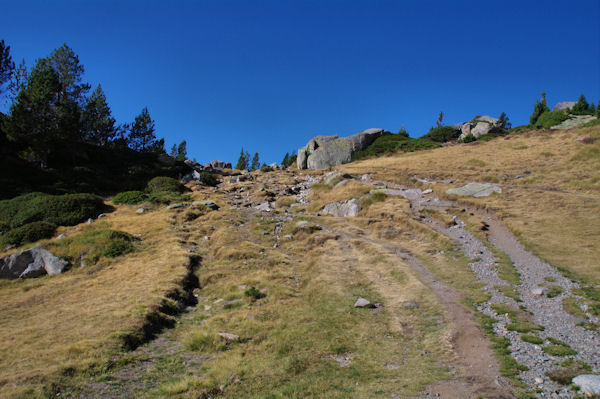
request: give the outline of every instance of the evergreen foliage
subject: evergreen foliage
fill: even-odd
[[[176,160],[180,161],[184,161],[186,160],[187,152],[187,143],[184,139],[179,145],[177,148],[177,151]]]
[[[253,157],[252,160],[250,167],[250,170],[255,171],[253,170],[258,170],[260,166],[259,158],[259,154],[256,152]]]
[[[141,152],[153,152],[157,143],[157,139],[155,135],[155,123],[150,116],[148,109],[144,107],[139,115],[135,117],[134,121],[130,128],[129,137],[129,145],[133,150]]]
[[[394,135],[383,136],[378,138],[368,147],[365,150],[357,152],[352,155],[352,159],[355,160],[387,154],[399,152],[410,152],[440,147],[440,144],[426,139],[415,139],[398,134],[392,134]]]
[[[405,128],[406,127],[402,126],[398,133],[398,135],[408,138],[409,138],[409,134]]]
[[[545,112],[550,112],[550,110],[545,103],[539,102],[541,101],[536,101],[532,115],[530,117],[530,125],[531,127],[535,127],[537,121],[541,115]]]
[[[55,234],[57,226],[51,223],[41,221],[26,224],[8,231],[0,237],[0,248],[3,248],[8,245],[20,246],[26,243],[34,242],[43,239],[52,237]]]
[[[6,91],[5,86],[6,84],[10,83],[15,67],[15,65],[10,54],[10,46],[5,44],[4,40],[0,40],[0,97]]]
[[[582,94],[581,94],[578,100],[572,108],[570,113],[577,115],[593,115],[594,112],[593,112],[584,95]]]
[[[553,126],[555,126],[568,119],[569,119],[567,110],[559,110],[555,111],[547,111],[542,114],[537,120],[533,126],[537,129],[549,129]]]
[[[512,125],[509,121],[509,119],[505,112],[502,112],[499,117],[499,121],[500,129],[504,131],[509,129],[513,126]]]
[[[462,131],[451,126],[438,126],[430,129],[428,133],[420,138],[440,143],[446,142],[458,139]]]
[[[243,146],[240,153],[240,156],[237,162],[235,169],[240,170],[248,170],[250,165],[249,164],[250,159],[248,151],[244,151]]]
[[[86,101],[82,114],[82,122],[83,136],[85,141],[92,144],[103,146],[114,140],[117,130],[115,125],[116,121],[111,115],[111,111],[104,94],[99,84],[90,97]]]
[[[141,203],[147,200],[147,196],[141,191],[133,190],[135,191],[128,191],[119,193],[113,198],[112,202],[115,204],[125,204],[132,205]]]

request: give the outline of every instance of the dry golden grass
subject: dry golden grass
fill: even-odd
[[[139,327],[148,308],[158,303],[163,295],[176,286],[186,273],[187,258],[170,224],[170,215],[164,210],[138,215],[133,207],[122,206],[103,220],[115,229],[143,235],[138,250],[126,256],[85,268],[72,269],[60,275],[21,281],[4,281],[0,283],[0,371],[0,397],[34,397],[49,393],[50,385],[65,376],[99,369],[122,345],[121,336]],[[77,225],[68,234],[76,234]]]
[[[434,180],[453,179],[455,183],[449,184],[438,183],[430,186],[439,195],[444,197],[446,188],[459,186],[473,181],[496,182],[501,184],[504,193],[483,198],[459,198],[463,202],[496,211],[529,249],[555,266],[571,271],[596,283],[600,281],[600,266],[597,261],[600,254],[600,248],[597,244],[600,240],[600,139],[592,144],[585,144],[580,141],[585,137],[600,137],[600,126],[565,131],[536,131],[480,143],[455,145],[433,150],[372,159],[340,166],[338,170],[358,175],[370,172],[375,179],[379,179],[405,183],[413,176]]]

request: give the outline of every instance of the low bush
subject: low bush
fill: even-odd
[[[558,110],[556,111],[547,111],[541,114],[539,118],[536,121],[533,127],[537,129],[549,129],[553,126],[558,125],[569,118],[568,113],[563,110]]]
[[[253,286],[249,288],[244,292],[245,296],[249,297],[253,300],[257,300],[266,297],[266,294],[262,292]]]
[[[462,139],[463,144],[464,143],[468,143],[476,141],[478,139],[471,133],[470,133]]]
[[[462,131],[451,126],[438,126],[430,129],[428,133],[421,137],[421,139],[425,139],[440,143],[442,143],[458,139]]]
[[[22,226],[13,229],[0,236],[0,246],[3,247],[7,245],[12,245],[19,246],[26,243],[38,241],[38,240],[52,237],[56,231],[56,225],[46,222],[40,221],[26,224]]]
[[[260,169],[261,172],[272,172],[273,170],[273,168],[267,165],[263,165]]]
[[[399,134],[394,134],[377,138],[371,145],[364,150],[357,152],[352,155],[352,160],[357,160],[370,157],[381,156],[381,155],[399,152],[412,152],[440,147],[440,144],[424,139],[415,139]]]
[[[202,184],[213,187],[220,183],[219,182],[217,178],[213,175],[207,172],[200,172],[200,176],[199,180]]]
[[[137,239],[130,234],[120,231],[104,228],[108,226],[103,224],[89,229],[72,237],[68,237],[48,243],[46,246],[56,256],[70,260],[74,264],[79,264],[83,255],[87,264],[96,263],[101,257],[112,258],[132,252],[134,248],[133,244]]]
[[[155,194],[168,192],[177,193],[182,193],[186,191],[186,187],[177,180],[173,178],[161,176],[162,177],[155,177],[149,181],[146,188],[146,192],[150,194]]]
[[[0,220],[9,225],[13,229],[29,223],[42,221],[56,225],[63,225],[68,226],[77,224],[89,218],[96,217],[103,210],[105,206],[101,198],[95,195],[87,194],[69,194],[56,196],[42,193],[30,193],[7,200],[0,201]]]
[[[139,191],[127,191],[119,193],[113,198],[112,202],[115,204],[124,204],[133,205],[141,203],[147,200],[147,196],[143,192]]]

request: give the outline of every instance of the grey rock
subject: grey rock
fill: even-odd
[[[327,214],[334,216],[341,217],[353,217],[357,216],[361,209],[360,202],[356,199],[351,199],[344,202],[336,202],[328,204],[323,208],[322,213]]]
[[[62,239],[67,237],[66,234],[63,233],[61,234],[56,238],[58,239]]]
[[[89,218],[87,221],[88,224],[92,224],[94,221],[94,219],[93,218]]]
[[[573,378],[572,383],[580,387],[582,393],[590,396],[595,395],[600,395],[600,375],[584,374]]]
[[[587,123],[593,120],[597,119],[597,117],[590,115],[570,115],[570,118],[560,123],[559,125],[553,126],[549,129],[554,130],[564,130],[577,127]]]
[[[333,136],[318,136],[311,139],[306,146],[298,150],[297,165],[299,169],[321,169],[350,162],[352,154],[362,150],[369,146],[373,141],[379,137],[391,134],[390,132],[383,129],[377,129],[373,128],[362,131],[352,136],[340,138],[337,135]]]
[[[477,116],[472,120],[468,122],[463,123],[461,127],[461,135],[459,136],[459,140],[463,139],[470,134],[471,134],[477,138],[488,133],[492,128],[496,127],[500,127],[500,120],[496,118],[489,116],[486,115],[482,116]]]
[[[427,189],[423,191],[422,194],[428,194],[433,192],[433,190],[431,189]]]
[[[365,174],[361,176],[360,180],[363,182],[369,182],[371,181],[371,177],[370,174]]]
[[[143,208],[138,208],[136,211],[137,214],[143,214],[145,211],[145,209]]]
[[[0,259],[0,278],[10,279],[25,278],[32,278],[47,274],[52,275],[61,273],[68,264],[68,262],[57,257],[40,246],[37,246],[32,248]]]
[[[403,307],[404,307],[408,309],[415,309],[420,307],[420,303],[415,301],[408,301],[403,303]]]
[[[255,209],[262,211],[271,211],[271,206],[269,202],[265,202],[255,207]]]
[[[373,308],[376,307],[367,300],[367,299],[360,297],[359,297],[355,303],[354,306],[356,308]]]
[[[213,169],[219,170],[226,169],[232,169],[232,165],[231,163],[218,160],[213,160],[208,165]]]
[[[450,195],[466,196],[481,197],[489,196],[493,193],[501,193],[502,191],[498,185],[489,183],[468,183],[467,185],[457,188],[447,189],[446,193]]]
[[[333,181],[340,176],[340,174],[336,172],[334,173],[333,173],[325,179],[325,184],[332,184]]]
[[[565,101],[563,102],[559,102],[554,106],[553,111],[561,110],[566,109],[571,109],[576,103],[577,102],[569,101]]]
[[[547,294],[548,294],[549,290],[547,288],[541,287],[536,287],[532,289],[531,290],[531,294],[535,296],[543,296]]]
[[[229,343],[232,342],[238,342],[240,341],[240,337],[238,335],[230,333],[218,333],[217,335],[223,339],[225,341]]]
[[[381,233],[381,237],[384,238],[392,238],[398,235],[399,233],[398,231],[394,230],[386,230]]]
[[[188,206],[182,203],[177,203],[167,206],[168,211],[169,210],[178,209],[186,208],[184,207]]]
[[[210,200],[205,200],[207,201],[195,201],[191,204],[194,206],[204,206],[209,208],[210,209],[215,210],[219,210],[220,208],[217,204]]]
[[[198,171],[194,170],[193,171],[185,175],[181,180],[182,183],[185,184],[191,181],[196,181],[200,179],[200,174]]]

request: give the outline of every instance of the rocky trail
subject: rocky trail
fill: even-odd
[[[549,377],[568,356],[570,368],[584,363],[588,369],[576,368],[577,374],[600,373],[600,337],[598,332],[584,328],[582,322],[599,322],[583,307],[584,317],[576,317],[564,310],[563,301],[568,298],[581,305],[584,301],[572,291],[580,287],[526,250],[504,224],[491,213],[475,209],[465,209],[449,201],[439,199],[432,190],[424,190],[381,181],[373,181],[366,175],[360,178],[346,175],[343,179],[355,179],[373,187],[371,192],[381,192],[389,196],[401,196],[409,201],[413,220],[450,239],[470,260],[471,269],[489,299],[474,305],[478,312],[491,318],[492,335],[505,341],[510,355],[522,367],[518,375],[526,391],[540,398],[574,398],[578,394],[569,384],[561,385]],[[446,321],[453,325],[450,340],[456,358],[451,367],[454,378],[433,383],[421,394],[421,398],[516,398],[513,384],[501,374],[500,362],[490,347],[491,343],[476,313],[465,304],[465,295],[438,278],[414,255],[399,242],[369,238],[358,233],[356,227],[343,218],[334,216],[315,216],[306,212],[305,208],[310,202],[310,188],[315,184],[331,181],[332,173],[318,174],[286,174],[294,179],[292,184],[278,184],[274,172],[259,183],[238,187],[239,178],[221,184],[217,190],[227,196],[229,205],[249,217],[257,215],[274,223],[274,231],[266,232],[275,238],[274,248],[278,248],[282,240],[292,240],[291,236],[282,236],[284,224],[303,217],[308,218],[324,232],[334,235],[341,248],[356,242],[368,243],[383,253],[391,253],[411,267],[422,284],[432,292],[443,307]],[[143,387],[152,383],[139,378],[139,374],[147,375],[149,369],[155,369],[157,354],[164,350],[179,354],[182,364],[202,362],[202,358],[187,353],[180,347],[162,336],[137,350],[142,358],[111,376],[109,381],[95,385],[96,397],[115,397],[115,386]],[[506,254],[514,264],[517,280],[505,281],[499,272],[500,254]],[[459,215],[465,213],[477,216],[484,222],[482,231],[476,232]],[[428,210],[452,211],[456,214],[449,225],[432,216]],[[283,196],[294,197],[296,201],[282,212],[275,210],[275,202]],[[398,303],[398,293],[384,288],[386,303]],[[369,264],[361,266],[365,274],[369,274]],[[190,228],[184,225],[181,230],[186,233]]]

